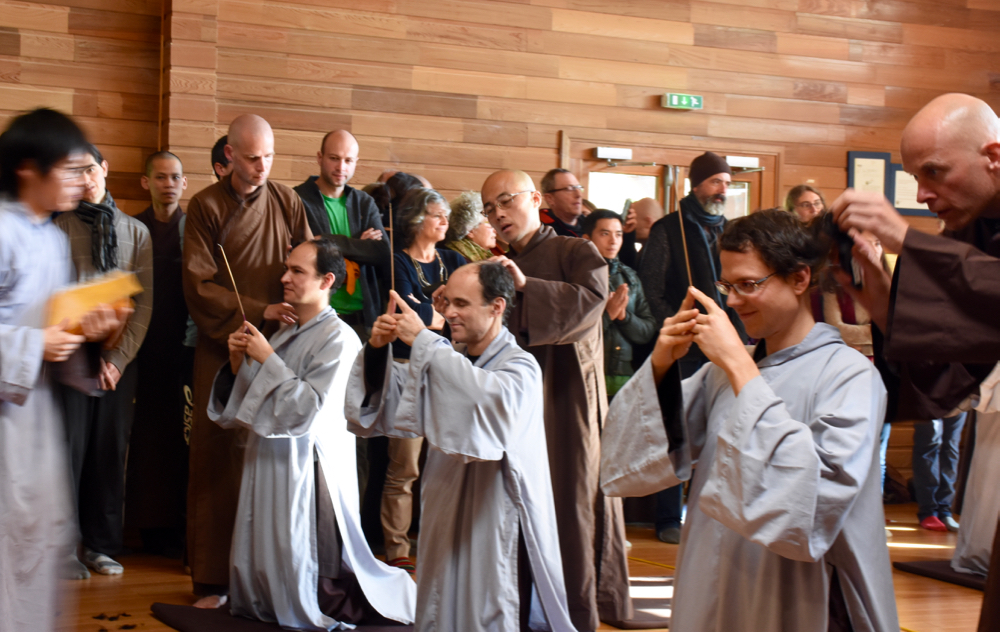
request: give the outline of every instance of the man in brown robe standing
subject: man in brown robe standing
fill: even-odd
[[[925,418],[943,417],[975,391],[1000,358],[1000,251],[1000,120],[985,102],[965,94],[948,94],[935,98],[911,119],[901,137],[903,168],[918,179],[918,199],[943,221],[946,231],[938,237],[912,229],[883,196],[848,190],[831,207],[842,230],[872,231],[887,250],[900,253],[895,276],[891,279],[860,244],[855,247],[855,256],[864,266],[864,287],[860,292],[847,288],[871,313],[873,322],[885,335],[884,356],[899,365],[903,391],[900,400],[913,395]],[[979,628],[980,632],[1000,630],[1000,541],[995,539]]]
[[[499,236],[512,246],[508,257],[497,257],[514,276],[517,298],[508,326],[521,347],[533,354],[543,370],[546,434],[568,605],[573,623],[579,631],[595,630],[603,620],[612,624],[632,618],[621,500],[603,497],[598,488],[601,426],[607,406],[603,364],[602,316],[608,297],[608,271],[606,262],[590,241],[557,235],[551,227],[540,225],[539,212],[541,197],[529,176],[521,171],[501,170],[488,177],[482,188],[483,209]]]
[[[194,196],[189,204],[184,234],[183,269],[184,292],[189,311],[199,331],[195,355],[194,390],[195,408],[190,442],[187,535],[188,554],[195,594],[205,597],[195,604],[200,607],[217,607],[223,604],[228,590],[230,549],[243,463],[243,442],[238,432],[223,430],[207,418],[207,406],[215,372],[229,360],[227,339],[245,319],[269,337],[281,323],[292,323],[297,319],[293,307],[282,301],[283,291],[280,279],[290,243],[312,238],[302,201],[291,188],[267,180],[274,157],[274,138],[270,125],[260,116],[245,114],[236,118],[229,127],[226,155],[233,164],[233,172]],[[245,315],[241,311],[219,244],[225,249]]]

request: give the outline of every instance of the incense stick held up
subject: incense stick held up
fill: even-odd
[[[216,244],[220,250],[233,286],[233,290],[236,296],[244,322],[248,322],[246,316],[235,281],[234,277],[225,252],[221,244]]]
[[[684,228],[684,221],[681,207],[678,205],[679,220],[680,230],[682,238],[682,243],[688,279],[689,281],[689,286],[693,286],[692,275],[686,239],[686,232]]]

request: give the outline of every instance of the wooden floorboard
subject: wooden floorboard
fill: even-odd
[[[134,555],[121,558],[126,568],[125,574],[117,577],[96,576],[88,580],[74,582],[64,581],[60,585],[63,597],[58,632],[112,632],[122,629],[132,629],[142,632],[171,632],[169,628],[152,618],[148,608],[153,601],[187,605],[195,600],[190,591],[190,579],[177,561],[147,555]],[[893,577],[901,625],[904,632],[972,632],[976,630],[982,599],[982,592],[894,570]],[[894,535],[889,542],[892,561],[950,558],[956,541],[956,534],[927,532],[918,528],[914,505],[887,505],[886,512]],[[629,566],[632,576],[672,576],[677,546],[658,543],[651,528],[629,527],[627,536],[632,544]],[[101,615],[114,616],[129,614],[114,621],[93,618]],[[601,630],[615,630],[606,624]]]

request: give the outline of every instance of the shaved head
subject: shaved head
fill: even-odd
[[[1000,217],[1000,121],[988,104],[977,98],[963,94],[945,94],[934,99],[914,116],[903,131],[901,149],[904,169],[916,177],[918,184],[918,201],[922,202],[943,221],[949,230],[958,230],[983,214],[993,217]]]
[[[644,243],[648,237],[650,229],[655,222],[662,218],[665,214],[664,210],[656,200],[651,198],[643,198],[633,203],[631,208],[635,211],[637,223],[636,228],[636,238],[640,243]]]
[[[483,184],[482,195],[484,209],[492,226],[499,236],[516,250],[521,250],[540,228],[539,210],[541,202],[541,194],[537,192],[531,178],[527,173],[517,170],[501,170],[490,175]]]
[[[354,149],[354,154],[356,157],[359,147],[358,141],[355,136],[347,130],[336,130],[330,132],[325,135],[321,143],[320,153],[327,153],[327,145],[328,141],[332,141],[337,146],[341,146]]]
[[[265,119],[253,114],[243,114],[234,119],[229,127],[225,152],[233,166],[232,187],[241,195],[247,195],[266,182],[273,163],[274,153],[274,136],[271,127]]]

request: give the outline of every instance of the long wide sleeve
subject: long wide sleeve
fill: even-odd
[[[815,393],[813,419],[794,419],[763,377],[756,377],[741,390],[732,409],[718,416],[720,425],[712,468],[699,498],[700,510],[735,532],[783,557],[804,562],[821,560],[836,539],[869,474],[879,430],[885,410],[885,392],[876,371],[865,361],[839,362],[836,355],[823,371],[807,378],[824,387]],[[841,357],[855,352],[845,350]]]
[[[648,358],[643,365],[616,395],[610,405],[601,438],[601,490],[610,497],[634,497],[648,495],[690,479],[693,465],[704,443],[706,418],[703,394],[708,373],[707,366],[682,383],[678,364],[674,364],[658,386],[654,381],[651,362]]]
[[[425,329],[415,338],[409,364],[405,365],[407,376],[395,414],[395,428],[424,437],[442,452],[468,460],[498,461],[502,458],[510,441],[513,421],[531,418],[530,407],[541,405],[541,369],[530,355],[524,354],[504,362],[495,370],[487,370],[477,367],[465,356],[455,351],[448,341]]]
[[[243,320],[236,294],[229,285],[222,285],[216,281],[220,271],[214,255],[217,251],[216,230],[210,223],[208,210],[204,208],[199,198],[195,197],[189,203],[184,232],[183,267],[184,291],[190,314],[200,332],[209,336],[222,346],[227,344],[228,336],[242,324]],[[247,320],[259,326],[263,323],[267,302],[240,293],[240,299],[245,310]],[[305,214],[303,210],[302,215],[304,223]]]
[[[608,270],[606,262],[591,242],[580,239],[572,239],[562,250],[560,259],[552,262],[561,266],[565,281],[548,280],[529,276],[519,298],[522,302],[521,319],[517,326],[526,337],[529,346],[568,344],[578,342],[588,336],[595,325],[599,327],[608,297]]]
[[[330,338],[312,352],[311,356],[299,372],[293,371],[277,353],[273,353],[262,363],[242,364],[227,402],[223,407],[214,388],[208,411],[209,417],[223,427],[245,426],[262,437],[296,437],[308,435],[323,408],[342,362],[353,362],[354,358],[346,349],[342,340]],[[229,371],[229,366],[223,366],[221,371]]]
[[[355,360],[349,377],[345,402],[345,414],[350,432],[360,437],[386,436],[408,438],[415,438],[419,436],[411,432],[398,430],[395,426],[397,407],[407,376],[404,366],[391,360],[388,346],[377,350],[366,344]],[[380,373],[384,374],[382,380],[366,380],[366,376]]]
[[[23,405],[37,382],[43,363],[44,341],[44,333],[42,329],[8,324],[0,324],[0,401],[12,403],[19,406]]]
[[[1000,321],[996,316],[1000,308],[1000,259],[989,255],[967,243],[944,236],[929,235],[915,230],[908,230],[898,262],[898,277],[895,284],[895,300],[886,337],[886,354],[891,361],[921,362],[926,361],[994,364],[1000,357]]]

